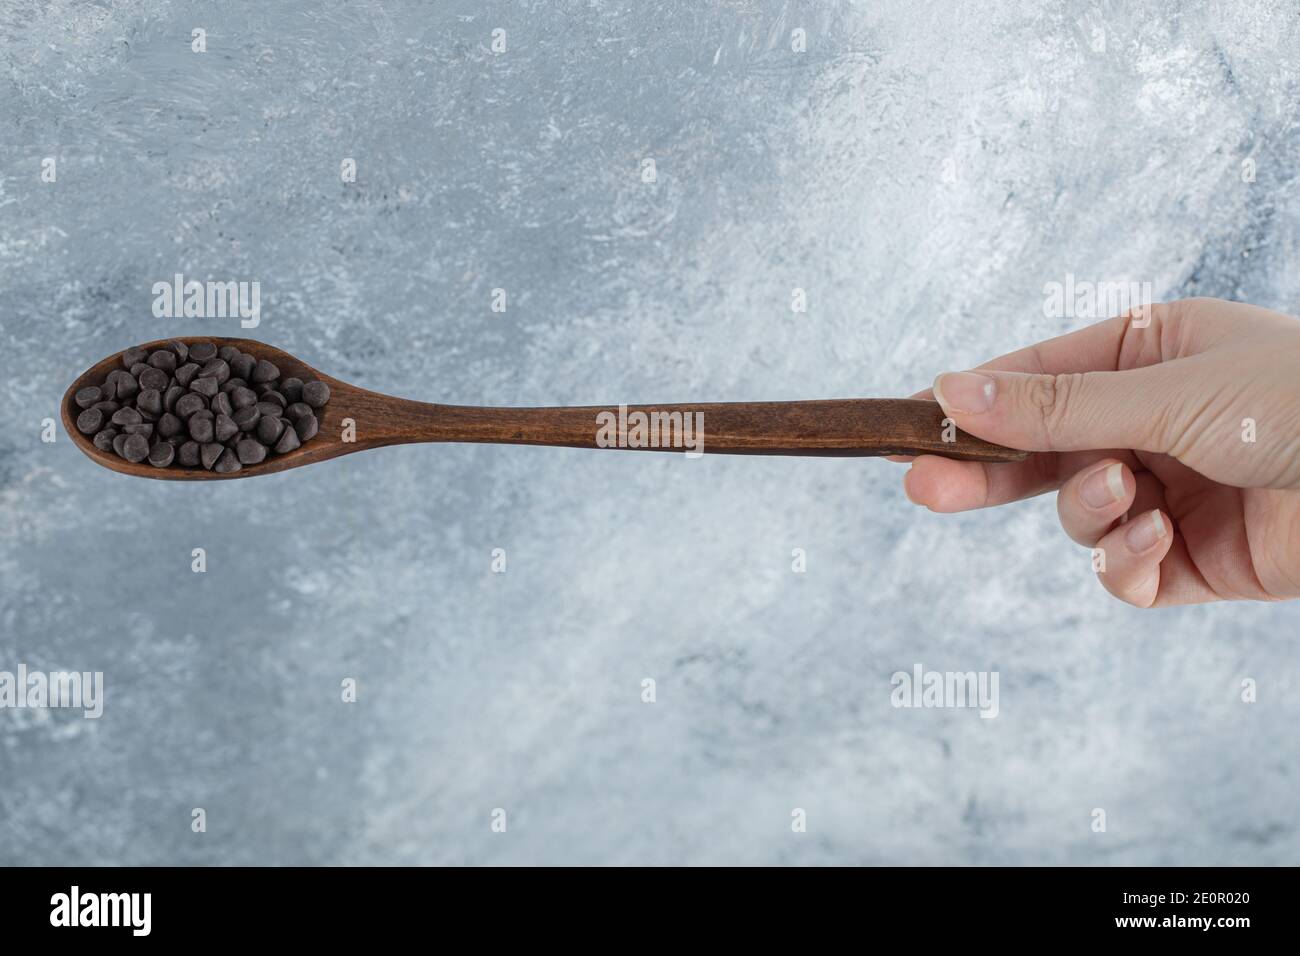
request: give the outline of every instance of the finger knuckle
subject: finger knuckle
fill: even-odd
[[[1034,410],[1046,447],[1052,447],[1052,436],[1060,431],[1066,420],[1073,397],[1078,390],[1082,375],[1075,373],[1060,373],[1062,374],[1034,376],[1029,383],[1027,397],[1028,404]]]
[[[1172,302],[1153,303],[1146,307],[1153,327],[1160,328],[1174,320],[1184,310],[1183,300],[1176,300]]]

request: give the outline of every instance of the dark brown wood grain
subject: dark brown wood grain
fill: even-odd
[[[98,448],[76,429],[75,392],[85,386],[102,384],[111,369],[121,367],[121,353],[109,356],[78,377],[67,390],[61,407],[64,427],[82,451],[100,465],[125,474],[164,480],[218,480],[268,474],[382,446],[419,442],[469,442],[598,448],[599,414],[619,415],[619,406],[535,408],[498,408],[428,404],[373,392],[333,378],[288,353],[261,342],[240,338],[180,337],[187,345],[200,341],[232,346],[278,365],[282,378],[321,379],[329,384],[332,396],[322,411],[319,434],[287,455],[271,455],[262,463],[229,475],[180,467],[156,468],[145,462],[134,464]],[[703,453],[838,457],[933,454],[966,461],[1003,462],[1023,460],[1027,453],[992,444],[950,428],[951,441],[945,441],[944,415],[936,402],[908,399],[843,399],[794,402],[722,403],[626,406],[625,419],[635,423],[634,412],[661,415],[703,415]],[[343,442],[344,420],[355,422],[355,442]],[[680,430],[677,444],[636,450],[683,452]],[[615,447],[626,447],[627,432],[614,429]],[[169,339],[145,344],[145,348],[163,347]]]

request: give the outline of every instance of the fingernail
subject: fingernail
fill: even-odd
[[[936,379],[933,386],[936,399],[947,411],[971,414],[987,412],[993,406],[996,390],[995,381],[987,376],[972,372],[941,373]]]
[[[1118,461],[1104,468],[1096,470],[1081,483],[1079,493],[1081,498],[1088,507],[1095,509],[1102,509],[1112,505],[1124,498],[1123,465]]]
[[[1130,552],[1137,554],[1143,553],[1151,548],[1166,535],[1167,531],[1165,523],[1161,513],[1157,510],[1132,522],[1125,534],[1125,543]]]
[[[909,502],[915,505],[921,506],[925,506],[925,502],[914,495],[911,486],[911,479],[914,473],[914,464],[905,474],[903,484],[904,493]]]

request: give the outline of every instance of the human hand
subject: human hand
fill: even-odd
[[[929,393],[958,427],[982,439],[1036,452],[1020,463],[982,464],[928,456],[915,457],[903,483],[909,499],[936,512],[955,512],[1004,504],[1056,489],[1061,526],[1074,541],[1099,551],[1105,565],[1098,578],[1112,595],[1140,607],[1245,599],[1280,600],[1300,596],[1300,321],[1259,307],[1211,299],[1192,299],[1135,308],[1130,313],[995,359],[973,372],[942,373]]]

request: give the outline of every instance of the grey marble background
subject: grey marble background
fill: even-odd
[[[1050,497],[987,513],[938,517],[906,503],[899,466],[876,460],[726,459],[467,446],[391,448],[281,475],[207,486],[139,482],[95,467],[61,434],[53,445],[39,439],[70,379],[105,353],[163,335],[240,333],[234,321],[153,318],[151,284],[174,275],[261,282],[262,337],[358,384],[430,401],[508,404],[784,399],[910,394],[934,377],[1088,321],[1043,317],[1046,281],[1150,280],[1159,299],[1205,293],[1300,310],[1300,21],[1290,3],[528,2],[187,3],[162,0],[0,0],[0,666],[104,671],[106,708],[98,722],[64,711],[0,711],[0,864],[368,864],[1295,863],[1300,856],[1299,607],[1234,605],[1143,613],[1114,602],[1091,578],[1088,555],[1060,533]],[[919,662],[932,669],[999,671],[1001,714],[891,708],[889,675]],[[209,571],[190,572],[191,548],[207,549]],[[1258,702],[1239,701],[1242,679],[1258,681]],[[57,157],[57,182],[40,181],[43,158]],[[507,289],[508,312],[490,311],[492,289]],[[340,182],[343,158],[357,160],[358,182]],[[807,290],[808,312],[791,313],[793,288]],[[207,833],[190,832],[194,807],[207,810]],[[360,700],[342,704],[339,683],[351,677]],[[807,833],[791,832],[791,809],[807,811]],[[207,53],[190,51],[193,28],[207,30]],[[491,573],[492,549],[506,549],[507,572]],[[507,832],[491,832],[493,808],[507,810]],[[641,703],[642,679],[656,680],[657,702]],[[1092,809],[1106,809],[1107,832],[1091,832]],[[793,548],[806,550],[807,573],[791,572]]]

